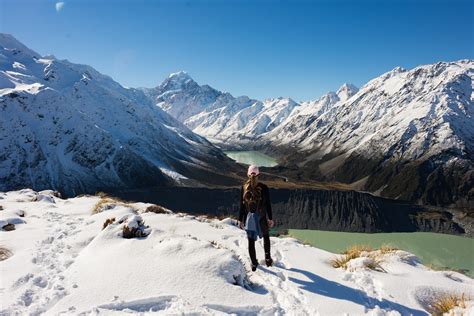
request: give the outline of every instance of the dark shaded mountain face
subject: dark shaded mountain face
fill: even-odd
[[[455,234],[464,234],[464,229],[455,222],[451,213],[427,208],[407,203],[380,198],[369,194],[351,191],[312,190],[306,189],[270,189],[273,212],[273,217],[278,228],[311,229],[338,231],[371,233],[380,232],[409,232],[420,231]],[[114,192],[116,195],[127,200],[137,200],[160,204],[175,211],[183,211],[193,214],[203,214],[220,216],[238,217],[240,189],[177,188],[154,188],[152,189]]]
[[[236,167],[234,163],[204,138],[195,134],[178,121],[151,103],[142,91],[126,88],[88,66],[75,64],[52,57],[42,57],[19,42],[10,35],[0,34],[0,191],[28,187],[38,190],[52,188],[69,195],[122,188],[146,187],[155,185],[208,184],[221,183],[229,185],[236,183],[231,173]]]

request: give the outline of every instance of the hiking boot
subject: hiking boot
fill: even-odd
[[[265,257],[265,262],[267,267],[269,267],[273,265],[273,260],[270,255],[271,254],[266,254]]]
[[[256,271],[258,264],[259,263],[253,264],[252,262],[251,267],[252,271]]]

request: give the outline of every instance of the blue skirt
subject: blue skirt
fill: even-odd
[[[258,238],[262,238],[262,231],[260,225],[259,216],[257,212],[253,213],[254,212],[248,212],[245,225],[245,229],[247,233],[248,238],[255,240],[258,240]]]

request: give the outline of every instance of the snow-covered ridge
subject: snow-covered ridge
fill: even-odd
[[[182,122],[196,133],[219,142],[224,142],[228,141],[237,143],[243,139],[252,140],[271,131],[278,126],[289,120],[298,113],[302,111],[318,111],[312,108],[328,106],[340,101],[344,101],[357,92],[357,88],[351,84],[345,84],[336,92],[330,92],[317,101],[299,103],[289,98],[273,98],[262,101],[250,99],[246,96],[235,97],[230,94],[216,90],[207,85],[199,85],[185,72],[172,73],[158,87],[151,89],[143,89],[155,104]]]
[[[473,92],[474,61],[462,60],[457,62],[441,63],[417,67],[409,71],[397,68],[369,82],[350,98],[342,98],[332,106],[326,107],[321,110],[314,105],[315,112],[304,111],[302,115],[296,115],[264,138],[282,144],[296,145],[305,150],[324,148],[326,153],[336,149],[340,152],[350,152],[356,150],[360,152],[371,152],[375,150],[381,154],[389,154],[399,159],[415,160],[425,155],[433,155],[449,148],[454,149],[460,153],[473,152],[474,147]]]
[[[42,57],[19,42],[10,35],[0,33],[0,189],[21,187],[26,185],[38,188],[52,187],[72,195],[79,192],[131,187],[175,184],[187,178],[193,179],[193,169],[212,171],[218,165],[227,161],[224,154],[202,137],[191,132],[187,127],[154,105],[142,91],[123,87],[109,77],[98,72],[90,66],[75,64],[49,56]]]
[[[473,86],[474,60],[462,60],[421,66],[408,70],[398,67],[370,81],[360,89],[350,84],[344,84],[335,92],[330,92],[316,100],[298,103],[288,98],[269,99],[262,102],[244,97],[245,102],[206,86],[200,86],[185,73],[173,74],[158,87],[149,91],[159,90],[160,94],[154,100],[158,105],[199,134],[214,140],[225,142],[253,142],[258,139],[276,146],[291,145],[305,151],[324,148],[323,155],[333,151],[350,152],[356,150],[360,152],[376,150],[380,155],[391,154],[397,159],[416,160],[426,155],[430,156],[452,148],[460,154],[474,151]],[[183,82],[184,77],[186,85],[180,84],[179,90],[169,90],[170,81]],[[397,142],[402,148],[395,149]]]
[[[385,272],[366,269],[363,257],[348,261],[349,270],[332,268],[330,262],[336,255],[301,243],[292,238],[271,238],[272,253],[275,263],[273,267],[259,267],[255,273],[250,272],[246,236],[230,218],[220,220],[175,213],[163,209],[156,213],[146,211],[150,205],[143,203],[128,203],[112,200],[98,212],[94,210],[101,197],[87,196],[63,200],[50,191],[37,192],[27,189],[21,191],[0,192],[0,221],[16,219],[15,231],[0,231],[1,245],[11,251],[11,256],[0,262],[1,314],[76,314],[85,313],[111,315],[128,313],[221,315],[234,314],[275,315],[330,315],[347,313],[351,315],[427,315],[431,304],[444,294],[465,294],[467,308],[457,310],[466,314],[472,313],[473,279],[455,272],[435,271],[420,264],[416,257],[403,251],[391,252],[383,256],[382,266]],[[142,221],[147,227],[147,237],[128,239],[122,237],[123,225]],[[263,259],[261,240],[257,244],[257,258]],[[113,218],[113,222],[103,229],[104,221]]]

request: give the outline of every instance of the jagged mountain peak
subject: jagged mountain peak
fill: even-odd
[[[344,83],[337,91],[336,93],[340,100],[340,101],[344,101],[348,99],[358,92],[359,90],[355,85],[348,83]]]
[[[158,89],[162,91],[177,90],[186,90],[199,88],[199,86],[187,72],[183,71],[178,71],[180,72],[172,73],[159,85]]]
[[[290,97],[278,97],[274,98],[268,98],[263,101],[264,104],[280,104],[284,103],[289,104],[296,104],[297,102]]]
[[[168,77],[169,79],[176,80],[187,80],[192,79],[189,74],[185,71],[182,70],[174,73],[170,73]]]

